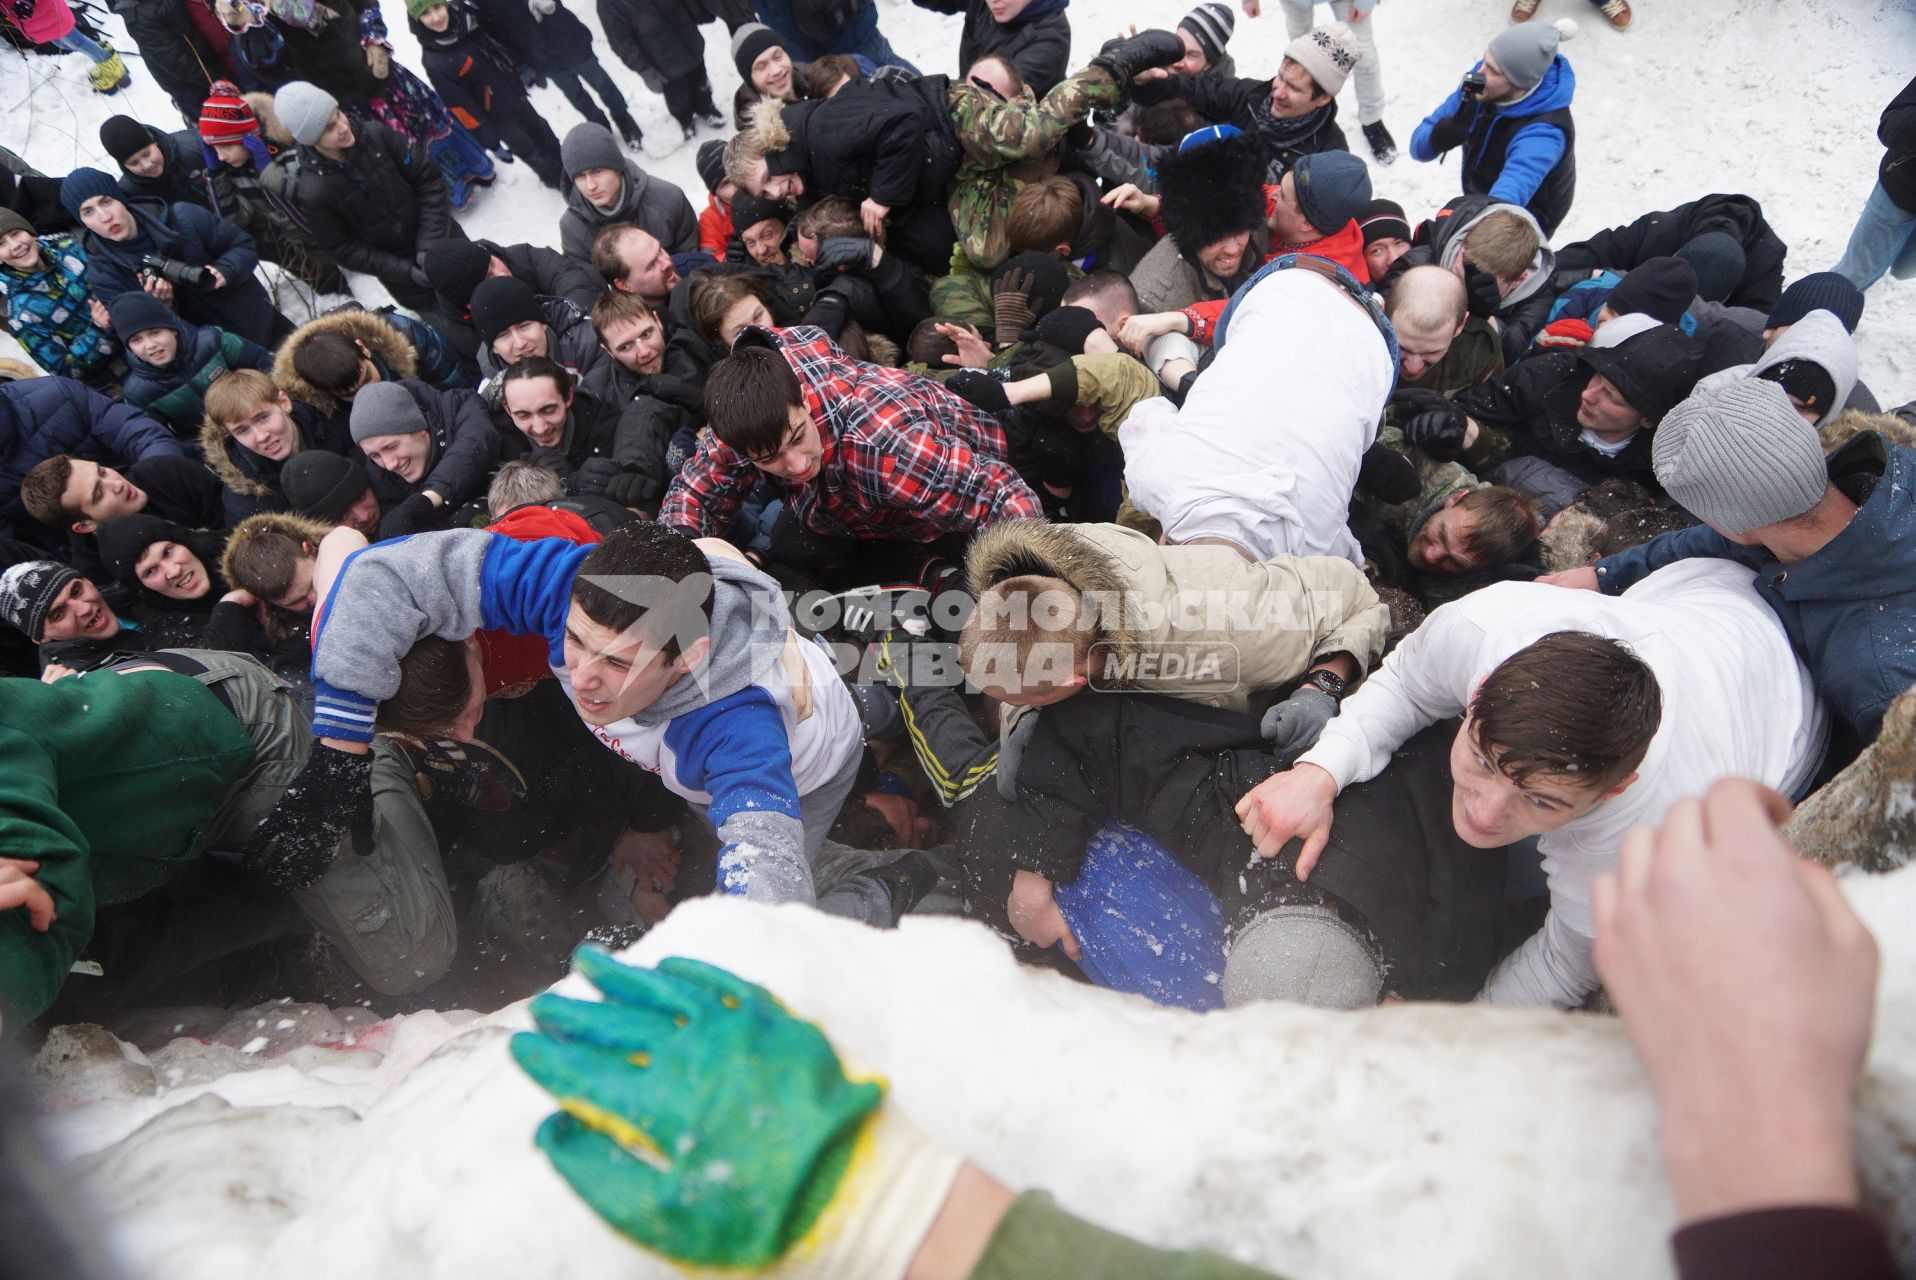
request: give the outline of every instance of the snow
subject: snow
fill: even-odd
[[[683,907],[625,957],[643,965],[673,954],[706,959],[771,986],[795,1013],[818,1020],[849,1062],[887,1077],[895,1104],[920,1126],[1014,1187],[1045,1186],[1077,1213],[1155,1243],[1208,1246],[1292,1276],[1346,1280],[1397,1278],[1410,1257],[1430,1279],[1487,1275],[1666,1276],[1671,1207],[1659,1164],[1650,1096],[1615,1020],[1542,1010],[1404,1005],[1350,1015],[1276,1005],[1195,1016],[1019,967],[981,925],[945,918],[914,918],[883,932],[805,909],[708,898]],[[250,1056],[184,1039],[148,1055],[91,1031],[96,1086],[84,1101],[52,1096],[49,1126],[90,1204],[115,1208],[118,1247],[143,1277],[330,1278],[344,1246],[369,1275],[461,1278],[671,1274],[602,1225],[552,1172],[530,1138],[552,1103],[507,1058],[505,1040],[528,1020],[517,1005],[485,1018],[417,1014],[378,1024],[356,1049],[316,1045]],[[1895,926],[1916,912],[1916,869],[1844,882],[1884,948],[1877,1036],[1859,1103],[1861,1159],[1872,1200],[1892,1215],[1907,1265],[1916,1203],[1916,938]],[[208,1072],[177,1084],[121,1075],[119,1088],[96,1087],[99,1070],[171,1063]],[[557,989],[590,997],[580,979]],[[68,1059],[59,1078],[84,1074]]]

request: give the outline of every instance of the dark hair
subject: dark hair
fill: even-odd
[[[953,367],[945,364],[943,357],[957,353],[957,342],[938,331],[938,326],[951,324],[975,331],[975,326],[951,317],[934,315],[927,318],[914,327],[906,343],[906,353],[909,360],[926,365],[935,370],[944,370]]]
[[[883,814],[865,800],[862,794],[853,794],[843,805],[828,834],[828,839],[851,848],[871,851],[889,851],[900,847],[897,834]]]
[[[859,207],[845,196],[828,195],[797,213],[794,225],[799,233],[821,240],[834,235],[865,235]],[[877,242],[884,244],[882,235]]]
[[[1480,685],[1470,705],[1471,731],[1476,745],[1504,775],[1520,786],[1536,775],[1550,777],[1593,791],[1605,791],[1625,779],[1642,761],[1660,724],[1662,708],[1659,684],[1653,671],[1622,642],[1587,632],[1561,631],[1546,635],[1502,661]]]
[[[1510,486],[1490,485],[1468,491],[1458,502],[1458,508],[1472,517],[1471,523],[1460,539],[1463,550],[1473,559],[1475,568],[1487,568],[1508,563],[1541,535],[1542,527],[1536,502]]]
[[[623,633],[635,631],[670,658],[678,657],[687,643],[709,633],[715,583],[709,562],[690,536],[648,519],[623,526],[605,537],[581,563],[570,597],[593,623]]]
[[[1602,529],[1596,538],[1595,549],[1601,556],[1609,556],[1642,544],[1663,533],[1693,527],[1696,522],[1677,507],[1649,506],[1619,512],[1605,518]]]
[[[418,640],[398,662],[400,677],[397,691],[379,705],[374,723],[379,731],[425,737],[443,736],[447,728],[464,712],[472,692],[465,643],[428,635]]]
[[[86,519],[84,511],[64,505],[64,492],[71,478],[71,458],[64,454],[55,454],[36,464],[20,482],[21,503],[37,522],[56,528],[66,528],[75,522]]]
[[[771,286],[765,277],[754,272],[701,270],[693,275],[687,299],[689,309],[695,326],[708,344],[715,348],[722,347],[719,331],[725,315],[736,303],[748,297],[755,297],[772,313],[774,298]]]
[[[747,347],[716,363],[708,374],[703,405],[706,418],[718,440],[749,459],[773,454],[782,448],[791,428],[790,409],[804,405],[801,387],[781,352],[763,347]]]
[[[357,342],[346,334],[336,330],[322,330],[304,336],[292,353],[292,366],[301,378],[327,394],[341,396],[356,389],[360,378],[360,362],[367,357]]]
[[[576,384],[573,374],[563,366],[545,356],[531,356],[517,361],[507,369],[502,378],[502,389],[504,383],[549,378],[553,381],[559,393],[563,397],[571,394]]]
[[[1080,305],[1095,311],[1097,302],[1117,302],[1125,305],[1135,315],[1141,305],[1135,286],[1127,275],[1114,270],[1101,269],[1089,273],[1068,286],[1061,298],[1060,306]]]
[[[842,54],[827,54],[811,62],[808,81],[801,96],[810,97],[825,97],[827,88],[843,87],[839,82],[855,83],[865,79],[864,73],[853,56]]]
[[[1203,127],[1207,121],[1184,99],[1172,98],[1143,108],[1138,116],[1137,137],[1144,143],[1159,146],[1176,146],[1188,133]]]

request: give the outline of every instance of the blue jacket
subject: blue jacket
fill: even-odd
[[[1850,525],[1819,552],[1795,564],[1781,565],[1761,547],[1739,547],[1706,526],[1662,534],[1645,544],[1600,560],[1596,566],[1601,590],[1616,595],[1663,565],[1696,556],[1733,559],[1755,570],[1758,591],[1778,615],[1825,701],[1866,743],[1875,739],[1889,703],[1916,683],[1916,450],[1891,446],[1879,432],[1867,432],[1840,448],[1828,461],[1831,481],[1854,499],[1864,485],[1873,484]]]
[[[129,372],[124,381],[124,400],[167,424],[191,447],[197,446],[204,414],[203,397],[210,384],[234,369],[247,368],[270,374],[273,366],[272,356],[258,344],[213,326],[197,326],[174,316],[171,326],[179,337],[175,360],[166,367],[152,365],[127,349],[126,356]]]
[[[1514,104],[1493,107],[1471,104],[1488,118],[1489,128],[1473,123],[1470,140],[1464,144],[1463,168],[1466,192],[1471,192],[1470,175],[1495,163],[1494,149],[1503,146],[1501,170],[1483,193],[1528,208],[1549,177],[1571,150],[1572,140],[1556,122],[1533,120],[1538,116],[1569,109],[1575,94],[1575,74],[1569,62],[1558,54],[1533,92]],[[1461,89],[1453,91],[1414,131],[1409,149],[1418,161],[1432,161],[1441,154],[1430,145],[1430,133],[1437,122],[1467,109]],[[1500,139],[1496,124],[1510,120],[1524,121]],[[1534,208],[1549,235],[1562,215],[1550,220]]]
[[[44,543],[50,533],[29,516],[20,500],[20,483],[33,466],[57,453],[121,467],[151,456],[184,456],[181,446],[163,426],[138,411],[106,397],[67,377],[50,376],[0,385],[0,515],[29,542]]]
[[[228,283],[224,289],[175,287],[174,309],[191,323],[215,325],[265,346],[269,344],[275,311],[271,300],[254,274],[260,260],[252,237],[234,223],[195,205],[132,197],[125,202],[138,221],[138,234],[130,241],[114,242],[88,231],[82,242],[87,254],[90,281],[95,296],[107,302],[122,293],[140,289],[141,260],[145,254],[156,254],[195,266],[216,266]]]

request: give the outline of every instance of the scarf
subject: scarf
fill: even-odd
[[[1252,117],[1257,132],[1273,150],[1290,150],[1298,147],[1325,125],[1334,109],[1334,101],[1294,119],[1278,119],[1272,113],[1269,96],[1267,92],[1256,99],[1251,108]],[[1285,166],[1274,160],[1271,167],[1272,181],[1280,180]]]

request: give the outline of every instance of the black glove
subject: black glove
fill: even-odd
[[[1382,443],[1376,443],[1362,455],[1356,488],[1378,501],[1389,504],[1406,502],[1418,496],[1422,488],[1415,466],[1402,454]]]
[[[630,471],[623,471],[607,481],[603,496],[623,507],[634,508],[650,505],[656,495],[656,486],[645,476]]]
[[[249,841],[242,859],[272,886],[289,891],[311,887],[324,876],[338,856],[342,837],[350,836],[357,852],[370,855],[373,840],[372,755],[348,753],[315,741],[309,759]]]
[[[1432,408],[1416,414],[1403,426],[1406,444],[1420,449],[1432,460],[1443,462],[1454,461],[1462,455],[1468,420],[1466,413],[1454,404],[1447,404],[1440,408]]]
[[[621,473],[622,468],[612,458],[595,456],[586,459],[566,480],[566,491],[574,495],[604,496],[609,483]]]
[[[1443,153],[1460,146],[1466,139],[1468,132],[1468,124],[1464,118],[1464,110],[1460,107],[1459,111],[1440,119],[1432,126],[1427,138],[1428,145],[1437,153]]]
[[[829,236],[821,242],[814,266],[821,269],[830,269],[842,267],[869,268],[872,256],[873,242],[868,236]]]
[[[973,369],[962,369],[945,380],[945,387],[977,407],[995,415],[1006,413],[1011,406],[1003,383],[986,371]]]
[[[415,264],[409,270],[408,275],[411,282],[422,288],[432,288],[432,282],[422,266]]]
[[[423,490],[411,495],[383,514],[379,528],[380,539],[402,536],[413,533],[445,528],[445,513],[428,499]]]
[[[563,477],[569,474],[572,469],[568,459],[558,450],[545,446],[530,445],[530,450],[525,460],[535,465],[553,472]]]
[[[1502,305],[1502,296],[1495,276],[1479,268],[1467,264],[1464,281],[1467,293],[1467,311],[1469,315],[1484,319],[1495,317]]]

